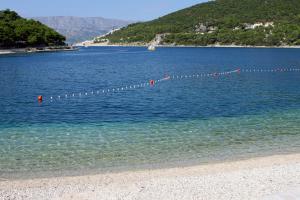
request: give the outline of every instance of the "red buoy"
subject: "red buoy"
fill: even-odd
[[[155,83],[155,81],[154,80],[150,80],[150,85],[152,85],[152,87]]]
[[[43,98],[41,95],[39,96],[38,97],[38,101],[41,102],[42,102]]]

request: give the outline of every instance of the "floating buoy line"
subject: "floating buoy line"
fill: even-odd
[[[115,93],[123,91],[131,91],[137,89],[145,88],[148,87],[152,87],[163,82],[168,81],[182,79],[195,79],[211,77],[215,77],[226,76],[234,74],[247,73],[268,73],[291,72],[300,72],[300,68],[287,68],[265,69],[260,69],[256,68],[250,69],[241,69],[239,68],[234,70],[221,72],[207,73],[194,74],[186,75],[167,75],[161,79],[151,80],[137,84],[125,85],[118,87],[110,88],[95,90],[91,90],[90,92],[86,92],[68,93],[61,95],[45,97],[41,95],[40,94],[37,98],[40,103],[44,101],[49,101],[51,102],[64,100],[87,96],[102,95],[111,93]]]

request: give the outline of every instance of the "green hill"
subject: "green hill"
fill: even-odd
[[[30,47],[41,47],[48,46],[65,45],[64,40],[65,42],[65,37],[61,35],[52,29],[35,20],[28,20],[23,18],[19,16],[16,12],[8,10],[3,10],[5,11],[0,11],[0,48],[7,48]]]
[[[210,45],[214,44],[227,45],[235,44],[236,45],[264,45],[268,46],[293,45],[300,45],[300,0],[218,0],[196,5],[170,14],[148,22],[132,24],[105,37],[112,43],[128,43],[145,44],[150,42],[157,36],[162,40],[156,43],[164,44],[185,45]]]

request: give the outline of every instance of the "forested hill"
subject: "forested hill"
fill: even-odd
[[[234,44],[237,45],[254,45],[258,46],[263,45],[269,46],[292,45],[300,45],[300,0],[217,0],[196,5],[170,14],[148,22],[132,24],[106,37],[112,43],[138,43],[143,44],[148,43],[155,38],[159,38],[159,44],[188,45],[209,45],[213,44],[228,45]]]
[[[30,47],[40,47],[49,46],[64,45],[65,37],[61,35],[52,29],[35,20],[28,20],[23,18],[19,16],[16,12],[8,10],[3,10],[5,11],[0,11],[0,48],[7,48]]]

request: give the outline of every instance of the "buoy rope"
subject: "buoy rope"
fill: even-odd
[[[72,98],[88,96],[101,95],[127,91],[131,91],[137,89],[149,87],[153,87],[153,86],[163,82],[166,81],[180,79],[186,79],[193,78],[197,79],[201,78],[212,77],[227,76],[232,74],[249,73],[267,73],[290,72],[300,72],[300,68],[287,68],[265,69],[259,69],[255,68],[251,69],[241,69],[240,68],[233,70],[229,71],[209,73],[204,73],[185,75],[166,75],[165,77],[158,79],[140,83],[120,86],[120,87],[109,88],[103,89],[91,90],[87,92],[67,93],[62,95],[52,96],[48,97],[38,96],[38,100],[41,101],[42,98],[44,102],[45,101],[49,100],[50,102],[63,100],[64,99],[72,99]]]

